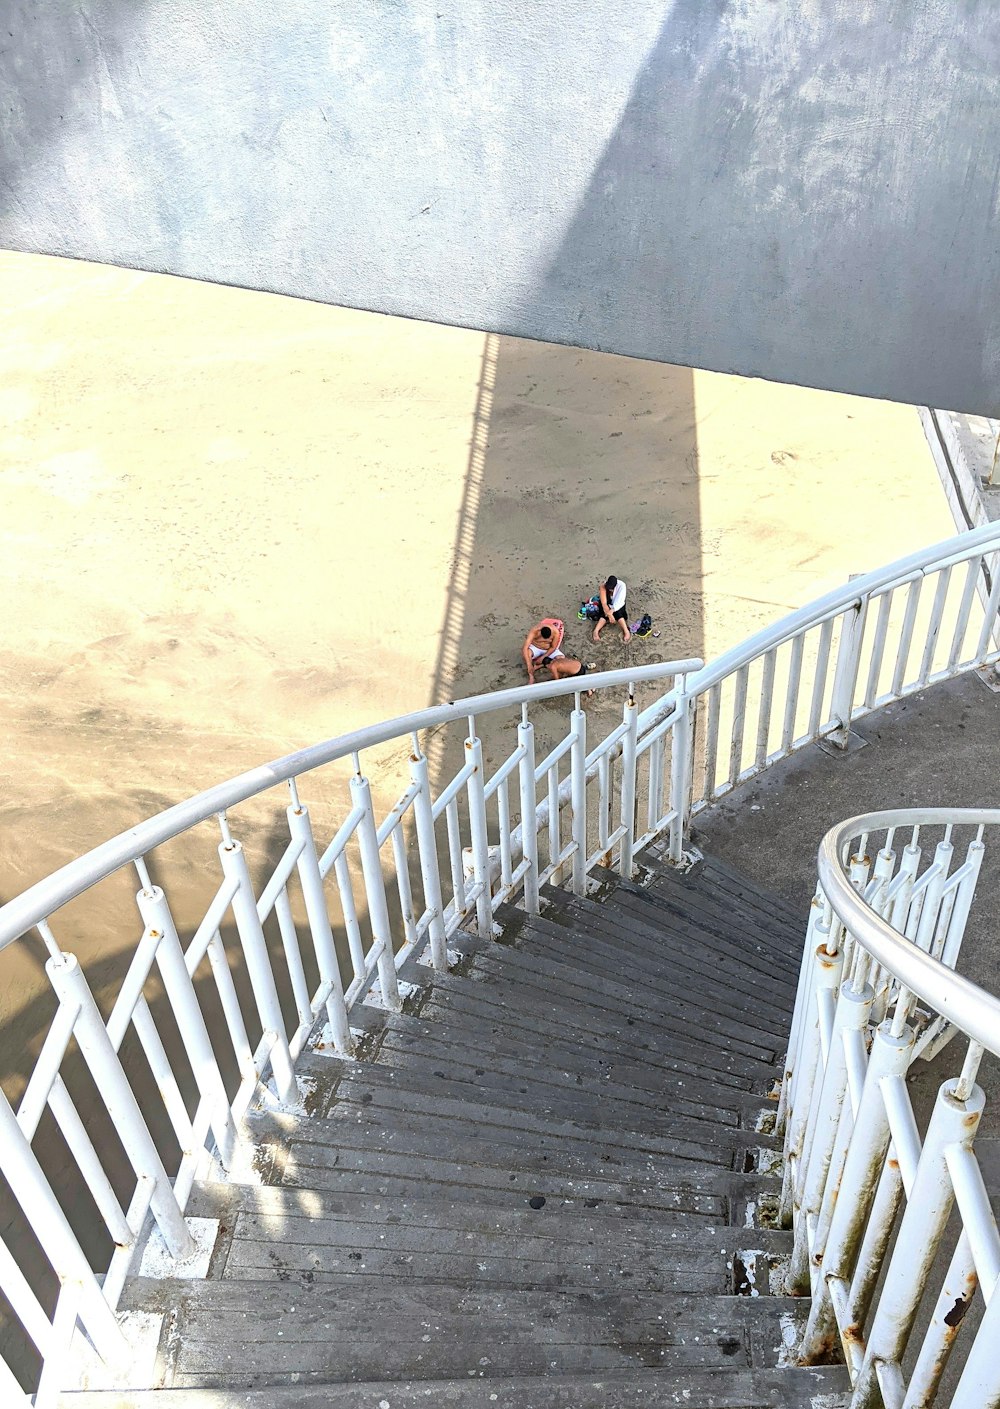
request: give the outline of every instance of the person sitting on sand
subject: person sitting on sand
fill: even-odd
[[[597,641],[604,626],[608,621],[615,620],[620,625],[625,643],[632,639],[627,619],[626,598],[626,582],[611,574],[599,588],[601,615],[594,628],[593,640]]]
[[[565,656],[561,648],[565,630],[564,623],[557,618],[545,618],[529,631],[521,651],[530,683],[534,683],[536,671],[543,667],[548,669],[553,680],[582,676],[595,667],[573,658]]]

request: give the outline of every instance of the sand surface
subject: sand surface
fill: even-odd
[[[608,667],[686,655],[709,656],[845,578],[952,532],[915,409],[367,314],[56,259],[0,254],[5,316],[0,353],[0,599],[5,604],[0,681],[0,899],[6,899],[97,842],[201,788],[306,744],[441,700],[519,682],[523,632],[544,613],[568,620],[568,650]],[[649,610],[661,636],[626,647],[609,629],[595,648],[574,613],[608,571],[627,579],[633,616]],[[82,938],[70,911],[60,936],[94,963],[135,946],[136,931]],[[8,1018],[23,1008],[38,979],[39,953],[12,975],[2,1009]],[[389,775],[393,750],[369,762],[379,804],[389,807],[405,781]],[[345,810],[327,783],[316,784],[315,819],[328,836]],[[201,891],[181,881],[173,897],[179,925],[196,924]],[[593,737],[620,714],[611,702],[591,708]],[[483,730],[493,754],[512,734],[506,719]],[[251,808],[245,826],[270,849],[279,844]],[[554,705],[540,719],[543,740],[563,722]],[[435,766],[443,767],[452,746],[438,741]]]

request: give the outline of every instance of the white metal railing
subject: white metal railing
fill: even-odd
[[[0,1167],[43,1252],[56,1292],[42,1288],[0,1241],[0,1284],[43,1363],[39,1404],[56,1384],[61,1348],[79,1320],[105,1360],[127,1353],[113,1309],[151,1218],[174,1256],[183,1260],[192,1247],[183,1213],[193,1180],[209,1166],[226,1171],[238,1157],[241,1118],[262,1088],[284,1102],[296,1096],[295,1062],[320,1019],[335,1051],[351,1053],[350,1007],[374,990],[389,1008],[400,1007],[399,968],[425,946],[438,969],[447,965],[447,937],[466,923],[489,935],[497,905],[515,899],[536,912],[539,887],[549,879],[582,891],[589,870],[614,858],[623,875],[632,875],[636,852],[662,838],[673,861],[681,860],[690,819],[701,807],[804,744],[826,735],[845,743],[850,721],[883,703],[998,657],[996,620],[1000,589],[1000,526],[950,540],[855,581],[767,629],[707,667],[692,659],[588,676],[587,688],[626,691],[621,725],[588,749],[587,718],[574,680],[478,696],[363,729],[263,766],[177,805],[71,863],[0,909],[0,947],[41,936],[54,1007],[47,1035],[16,1110],[0,1097]],[[138,874],[139,942],[105,1020],[76,959],[60,946],[61,908],[128,865]],[[165,889],[153,883],[146,865],[151,852],[216,817],[221,831],[219,882],[194,933],[181,939]],[[86,1255],[32,1142],[46,1108],[56,1121],[77,1176],[98,1209],[108,1252],[103,1266]],[[256,895],[243,847],[226,816],[242,803],[282,784],[288,788],[287,842]],[[342,758],[354,761],[346,815],[325,846],[318,845],[298,780]],[[361,759],[375,747],[408,739],[408,778],[395,806],[379,821]],[[434,792],[420,741],[422,731],[468,722],[461,767]],[[529,703],[575,695],[567,735],[538,761]],[[488,772],[475,717],[502,710],[520,711],[516,748]],[[73,1039],[99,1093],[83,1120],[60,1073]],[[121,1141],[134,1176],[131,1194],[122,1201],[104,1165],[98,1127]],[[646,682],[664,691],[641,711],[633,687]],[[149,1080],[141,1082],[122,1045],[140,1048]],[[14,1376],[0,1360],[0,1390],[14,1388]],[[338,962],[335,930],[347,953],[346,973]]]
[[[698,726],[691,805],[693,814],[801,747],[824,737],[845,748],[851,723],[875,709],[975,667],[992,664],[1000,657],[997,614],[1000,603],[1000,525],[993,524],[955,537],[859,577],[780,620],[724,654],[686,682]]]
[[[129,1353],[114,1309],[151,1219],[174,1260],[184,1262],[195,1250],[183,1213],[194,1179],[210,1170],[224,1175],[240,1157],[240,1121],[262,1087],[283,1103],[297,1100],[295,1062],[319,1021],[332,1048],[345,1056],[354,1050],[349,1011],[372,990],[390,1010],[402,1007],[397,971],[425,945],[435,968],[448,966],[447,939],[464,922],[490,936],[495,908],[519,895],[528,912],[538,912],[540,885],[563,878],[581,895],[590,868],[613,860],[630,876],[636,839],[636,798],[646,795],[645,841],[681,826],[676,783],[665,777],[684,677],[703,663],[686,659],[587,676],[586,688],[624,694],[623,721],[588,752],[579,680],[522,687],[432,708],[286,757],[182,803],[69,864],[0,910],[0,948],[40,936],[55,1004],[44,1043],[16,1108],[0,1093],[0,1168],[59,1288],[48,1300],[0,1240],[0,1285],[43,1364],[36,1404],[48,1404],[64,1371],[66,1347],[78,1320],[103,1359],[113,1366]],[[75,956],[64,951],[56,936],[61,908],[127,864],[136,869],[139,939],[106,1021]],[[192,936],[182,943],[165,888],[153,883],[146,861],[155,848],[213,818],[220,828],[218,883]],[[32,1143],[48,1108],[107,1234],[107,1265],[92,1266]],[[287,839],[258,896],[230,814],[240,803],[283,783],[288,788]],[[344,758],[353,760],[346,817],[321,851],[299,789],[316,769]],[[361,760],[363,753],[397,738],[407,744],[409,783],[380,822]],[[467,727],[461,768],[434,795],[420,733],[458,722]],[[477,714],[520,710],[516,748],[490,775],[476,727]],[[568,733],[540,762],[536,758],[530,706],[573,696]],[[133,1169],[133,1192],[121,1202],[94,1129],[111,1129]],[[74,1041],[92,1079],[91,1102],[83,1116],[60,1073]],[[144,1084],[119,1052],[130,1033],[140,1046],[152,1080]],[[665,692],[640,716],[635,687],[651,683]],[[9,1367],[0,1359],[0,1391],[21,1393]],[[348,952],[346,983],[336,955],[334,922]],[[172,1024],[179,1041],[170,1055],[165,1030]],[[172,1160],[161,1132],[164,1120],[172,1137]],[[212,1024],[204,1016],[209,996],[217,1012]]]
[[[985,1304],[983,1319],[963,1358],[950,1409],[987,1409],[1000,1403],[1000,1238],[974,1145],[986,1098],[976,1079],[985,1052],[1000,1054],[1000,1001],[955,972],[983,858],[983,829],[1000,824],[1000,810],[906,809],[857,817],[830,830],[819,849],[819,884],[806,939],[778,1120],[786,1138],[781,1217],[796,1233],[787,1290],[813,1298],[798,1354],[801,1363],[819,1363],[841,1348],[853,1381],[851,1408],[919,1409],[936,1403],[947,1362],[978,1288]],[[953,1077],[942,1084],[927,1129],[921,1134],[907,1087],[907,1070],[918,1056],[930,1060],[958,1035],[968,1043]],[[960,1227],[949,1235],[949,1219],[957,1206]],[[962,855],[954,845],[960,833],[970,834]],[[939,838],[928,853],[927,832]]]

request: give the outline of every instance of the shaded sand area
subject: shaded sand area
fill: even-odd
[[[5,605],[0,684],[0,900],[9,897],[95,843],[210,784],[317,740],[437,701],[520,682],[524,630],[544,613],[568,619],[568,650],[608,667],[693,654],[707,657],[850,575],[952,532],[915,409],[706,373],[60,260],[0,254],[5,311],[0,386],[0,597]],[[649,610],[662,635],[626,647],[609,629],[593,648],[575,610],[610,570],[627,579],[633,617]],[[40,953],[6,958],[1,1017],[23,1013],[39,980]],[[99,986],[138,935],[104,928],[86,955]],[[240,833],[272,856],[283,845],[272,813],[247,809]],[[183,879],[172,895],[180,928],[196,925],[211,886]],[[328,838],[345,810],[328,779],[309,795],[320,834]],[[398,750],[384,750],[369,766],[380,805],[390,806],[400,789],[384,775]],[[620,702],[593,705],[593,738],[620,715]],[[540,711],[540,749],[565,716],[554,705]],[[511,725],[484,727],[488,749],[511,738]],[[80,944],[73,906],[60,933],[70,948]],[[209,859],[219,836],[207,828],[202,851]],[[438,767],[455,745],[438,743]]]

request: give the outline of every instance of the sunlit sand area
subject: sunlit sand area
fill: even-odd
[[[4,601],[0,898],[6,899],[85,849],[188,794],[300,746],[434,702],[520,682],[523,633],[547,613],[568,620],[568,651],[609,667],[686,655],[710,656],[823,590],[953,530],[914,409],[56,259],[2,255],[5,312],[0,457],[0,593]],[[610,630],[594,648],[575,610],[609,571],[627,580],[633,617],[648,610],[660,635],[625,646]],[[394,802],[399,779],[384,780],[377,757],[371,773],[381,806]],[[34,959],[2,1000],[9,1013],[23,1001]],[[173,897],[180,925],[201,918],[182,890]],[[324,797],[316,820],[332,827],[340,804]],[[131,951],[136,935],[115,933],[100,942]],[[620,704],[594,705],[597,733]]]

